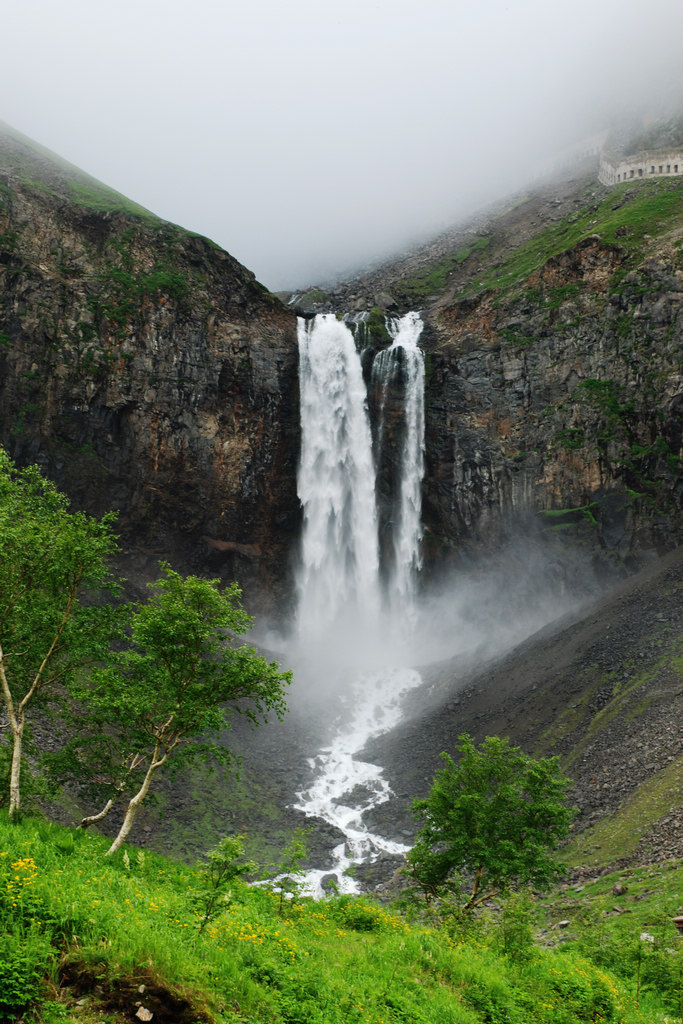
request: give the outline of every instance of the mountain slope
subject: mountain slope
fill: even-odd
[[[459,733],[470,732],[478,741],[487,735],[507,735],[524,750],[538,756],[558,755],[573,784],[571,799],[581,811],[574,826],[578,835],[568,852],[568,862],[590,867],[654,862],[683,855],[683,736],[679,727],[683,717],[683,648],[681,623],[683,587],[683,549],[678,549],[627,579],[578,614],[551,624],[505,657],[480,669],[464,668],[457,660],[425,669],[423,688],[408,697],[406,720],[392,734],[373,743],[364,753],[385,766],[395,792],[402,795],[386,812],[385,825],[395,832],[409,826],[408,797],[425,794],[443,750],[453,752]]]
[[[567,528],[582,543],[636,564],[643,549],[663,551],[681,541],[682,394],[681,383],[683,268],[683,182],[679,179],[595,189],[576,208],[485,265],[473,266],[469,277],[452,283],[426,312],[425,344],[429,352],[425,521],[434,540],[433,558],[441,560],[451,548],[483,543],[513,529],[516,518],[533,514],[548,526]],[[489,261],[497,254],[482,250]]]
[[[209,241],[163,221],[14,133],[0,128],[0,441],[20,464],[35,460],[80,506],[99,514],[114,507],[131,559],[126,571],[149,576],[158,557],[171,557],[178,566],[200,566],[274,595],[288,588],[288,549],[299,522],[294,473],[298,456],[297,351],[294,318],[242,265]]]

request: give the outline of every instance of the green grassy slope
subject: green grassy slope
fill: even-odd
[[[665,180],[656,182],[643,181],[635,185],[628,183],[614,187],[602,199],[589,201],[578,211],[549,226],[514,250],[512,255],[487,268],[468,285],[467,293],[491,288],[503,293],[517,286],[553,257],[567,251],[587,237],[598,234],[605,242],[625,248],[630,256],[627,267],[622,268],[622,275],[644,257],[653,239],[678,226],[683,228],[683,184],[678,180]]]
[[[459,235],[453,251],[430,257],[427,249],[420,270],[408,274],[398,264],[393,272],[389,269],[384,285],[403,305],[416,307],[438,301],[442,302],[491,290],[502,296],[511,293],[550,259],[566,252],[585,238],[598,234],[605,242],[618,246],[628,254],[627,265],[620,270],[623,275],[655,248],[660,237],[670,231],[683,228],[683,179],[627,182],[608,189],[592,181],[577,186],[573,202],[564,197],[565,214],[556,218],[551,204],[535,193],[521,199],[510,208],[491,218],[486,224],[471,228],[478,237],[463,245]]]
[[[305,899],[283,901],[267,889],[235,883],[220,915],[201,933],[195,899],[202,880],[194,870],[149,854],[130,853],[105,862],[103,841],[94,833],[72,833],[37,819],[12,827],[0,822],[0,1018],[32,1020],[44,1024],[136,1021],[141,1007],[154,1014],[153,1021],[309,1024],[504,1024],[582,1024],[587,1021],[632,1024],[671,1020],[671,985],[646,985],[636,994],[630,979],[591,963],[579,938],[555,948],[514,940],[510,917],[504,929],[496,918],[465,932],[412,924],[366,898],[333,897],[320,903]],[[566,906],[558,902],[540,908],[546,926]],[[599,907],[594,886],[590,891],[592,908]],[[681,868],[668,877],[680,884]],[[633,924],[640,928],[645,907]]]
[[[160,225],[164,223],[159,217],[81,170],[51,151],[35,142],[0,120],[0,174],[15,176],[24,184],[52,194],[75,204],[100,212],[123,212],[134,216],[151,225]]]
[[[3,185],[3,178],[10,183],[15,178],[21,185],[52,196],[87,211],[98,213],[118,213],[134,219],[142,226],[154,229],[167,229],[171,227],[176,235],[189,238],[204,237],[187,229],[171,224],[149,210],[95,178],[0,120],[0,192],[9,185]],[[205,239],[212,247],[220,248],[209,239]]]

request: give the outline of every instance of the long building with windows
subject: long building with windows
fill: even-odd
[[[683,175],[683,147],[674,149],[642,151],[619,158],[610,158],[603,154],[600,158],[598,178],[601,183],[608,186],[631,180],[648,178],[671,177],[678,175]]]

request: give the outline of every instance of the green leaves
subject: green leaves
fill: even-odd
[[[251,861],[244,861],[244,846],[242,836],[224,836],[219,842],[207,855],[207,865],[198,867],[198,876],[199,882],[193,894],[193,902],[200,919],[198,932],[202,932],[208,923],[214,919],[229,906],[232,898],[231,886],[244,875],[255,870],[255,864]]]
[[[230,754],[211,743],[211,736],[228,728],[231,715],[244,712],[256,725],[271,711],[281,718],[286,709],[284,690],[291,676],[237,641],[252,621],[240,604],[240,590],[235,584],[222,589],[219,580],[207,580],[192,576],[183,578],[162,562],[162,576],[150,586],[150,599],[129,609],[126,647],[116,654],[111,654],[107,665],[95,669],[89,682],[78,694],[87,714],[74,744],[71,763],[81,770],[90,764],[90,775],[97,778],[101,795],[112,801],[137,788],[137,794],[131,798],[124,826],[129,829],[156,772],[173,756],[172,765],[210,753],[226,764]]]
[[[38,927],[28,929],[24,935],[21,931],[6,932],[0,936],[0,1021],[10,1021],[19,1019],[21,1013],[39,994],[50,962],[54,957],[49,941],[39,934]]]
[[[239,603],[240,591],[235,584],[221,590],[220,581],[178,576],[166,563],[161,565],[163,576],[152,585],[150,599],[133,610],[130,631],[132,645],[117,658],[116,666],[106,670],[106,687],[98,686],[99,699],[109,699],[114,714],[136,715],[150,735],[159,735],[166,720],[172,719],[166,731],[186,738],[222,728],[230,713],[243,711],[255,719],[271,710],[280,717],[286,709],[283,689],[291,677],[244,645],[235,646],[235,637],[244,634],[252,621]]]
[[[116,550],[116,540],[112,531],[115,518],[112,514],[99,521],[79,512],[69,512],[67,499],[33,467],[16,470],[4,451],[0,451],[0,637],[10,688],[18,700],[36,680],[39,688],[56,678],[65,678],[84,662],[101,656],[108,643],[109,609],[86,603],[86,594],[116,589],[116,584],[107,562]]]
[[[509,744],[507,739],[488,737],[478,749],[468,734],[460,736],[458,765],[446,752],[441,755],[446,766],[437,772],[428,798],[413,802],[413,814],[423,823],[408,859],[408,871],[426,892],[436,895],[440,887],[460,888],[462,874],[474,878],[467,906],[473,906],[495,890],[513,883],[545,886],[559,871],[550,853],[567,834],[572,813],[564,802],[568,780],[562,775],[556,758],[534,760]]]
[[[27,709],[74,681],[85,668],[106,657],[115,632],[116,613],[110,606],[97,603],[103,589],[115,590],[117,586],[109,568],[109,559],[117,547],[112,530],[115,516],[110,515],[99,521],[79,512],[69,512],[68,501],[34,466],[17,470],[5,452],[0,449],[0,687],[12,734],[13,750],[10,778],[10,817],[19,812],[21,757]]]
[[[212,753],[225,764],[230,754],[211,743],[210,736],[228,727],[231,714],[244,712],[256,725],[272,712],[281,717],[286,709],[284,690],[291,676],[238,642],[252,622],[240,604],[240,588],[193,576],[183,578],[164,563],[147,601],[131,606],[104,602],[102,592],[119,590],[108,564],[117,547],[113,513],[100,520],[69,510],[68,500],[34,467],[18,469],[0,448],[0,686],[13,738],[10,774],[10,817],[20,811],[20,776],[27,711],[37,703],[49,701],[55,716],[55,731],[67,733],[66,746],[50,759],[55,776],[91,783],[109,804],[138,788],[128,808],[128,829],[155,773],[175,751],[175,760]]]

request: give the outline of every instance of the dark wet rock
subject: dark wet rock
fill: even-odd
[[[354,868],[354,876],[364,891],[371,891],[387,884],[403,865],[404,861],[402,856],[383,853],[376,860],[358,865]]]

